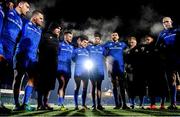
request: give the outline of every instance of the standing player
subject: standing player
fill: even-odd
[[[177,28],[173,27],[173,22],[171,18],[169,17],[165,17],[162,19],[163,27],[164,25],[164,30],[160,32],[156,45],[162,53],[164,53],[166,59],[165,60],[166,68],[166,72],[169,85],[170,91],[171,103],[168,109],[177,109],[176,102],[176,95],[177,91],[176,86],[177,78],[178,78],[177,76],[180,63],[180,57],[179,52],[180,36],[180,28]]]
[[[52,22],[49,27],[47,32],[44,33],[41,40],[39,47],[39,67],[40,75],[38,79],[37,85],[38,99],[38,103],[37,110],[53,110],[53,109],[48,103],[50,92],[51,89],[52,91],[55,87],[55,84],[57,71],[58,59],[58,55],[59,39],[62,28],[60,24],[57,22]]]
[[[96,108],[103,111],[104,107],[102,107],[101,102],[101,86],[102,82],[104,79],[104,75],[105,59],[104,55],[106,53],[104,53],[105,51],[102,45],[101,44],[101,34],[99,33],[95,33],[94,36],[95,37],[94,44],[89,46],[88,47],[89,54],[90,58],[94,64],[93,65],[93,69],[90,73],[90,80],[92,85],[92,89],[91,96],[92,94],[93,107],[92,105],[93,110],[96,110]],[[96,99],[95,94],[97,94],[97,107],[96,104]],[[94,92],[97,90],[97,93]]]
[[[35,109],[31,107],[28,104],[29,99],[33,90],[33,88],[35,84],[35,80],[37,80],[38,73],[37,72],[37,64],[38,60],[37,56],[38,48],[41,37],[41,32],[42,32],[41,28],[43,25],[44,17],[42,12],[38,10],[35,10],[32,14],[30,21],[26,22],[26,23],[23,28],[22,33],[22,34],[19,44],[18,42],[17,48],[15,53],[14,62],[15,76],[13,85],[13,89],[15,105],[15,110],[20,110],[19,95],[21,82],[23,77],[27,73],[28,79],[29,77],[27,84],[25,88],[25,96],[24,94],[22,109],[24,109],[30,111]]]
[[[58,95],[58,104],[60,107],[61,105],[60,110],[66,110],[66,109],[63,104],[64,104],[64,100],[66,88],[70,78],[71,78],[71,62],[73,50],[73,46],[71,44],[73,36],[72,32],[68,31],[64,32],[64,39],[61,43],[60,41],[58,53],[58,67],[57,76],[58,74],[57,78],[59,82]]]
[[[119,41],[119,36],[117,32],[113,32],[111,35],[111,38],[112,40],[106,43],[105,46],[107,56],[108,56],[112,57],[112,66],[111,79],[113,87],[113,91],[115,102],[115,108],[113,109],[120,109],[122,106],[122,109],[128,109],[130,108],[126,105],[125,92],[125,88],[124,83],[125,79],[124,74],[124,68],[123,53],[124,49],[128,46],[124,43],[125,42]],[[120,91],[119,92],[118,87],[120,87]],[[122,102],[121,101],[122,98]],[[123,104],[121,103],[123,102]]]
[[[75,83],[76,87],[75,85],[74,96],[75,106],[75,110],[76,110],[80,109],[78,107],[78,95],[81,82],[82,81],[83,88],[82,93],[82,110],[84,110],[88,109],[86,105],[85,104],[87,92],[88,83],[89,79],[89,75],[88,71],[85,67],[86,61],[89,60],[89,53],[86,47],[88,46],[88,37],[86,36],[81,36],[80,38],[81,42],[80,43],[80,47],[78,47],[78,48],[74,50],[72,57],[72,59],[75,63],[75,68],[74,77]]]
[[[13,64],[12,64],[14,52],[16,47],[16,43],[17,44],[20,33],[22,30],[23,23],[21,17],[21,15],[26,15],[30,8],[30,7],[29,3],[25,0],[20,0],[18,3],[18,4],[15,9],[9,10],[4,21],[3,30],[2,28],[1,36],[4,52],[5,59],[6,59],[8,63],[11,68],[10,69],[12,68]]]

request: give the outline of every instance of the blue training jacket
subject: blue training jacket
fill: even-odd
[[[15,9],[11,10],[9,10],[6,15],[6,18],[4,19],[4,23],[1,35],[2,42],[4,50],[4,55],[6,59],[10,62],[12,62],[15,48],[16,46],[18,36],[20,33],[20,32],[22,29],[23,24],[20,14],[19,15]]]
[[[88,74],[89,76],[88,71],[85,67],[85,64],[88,59],[89,61],[89,53],[87,49],[88,48],[78,47],[80,48],[76,48],[73,53],[72,58],[72,59],[75,63],[75,67],[74,78],[79,78],[83,79],[86,78],[90,79],[89,78]]]
[[[58,71],[60,71],[66,73],[71,74],[71,63],[73,50],[73,46],[68,43],[64,41],[63,41],[59,43],[58,56]]]
[[[17,48],[15,54],[17,57],[18,53],[19,55],[23,55],[22,58],[23,61],[17,61],[18,62],[23,62],[24,65],[27,66],[29,61],[33,62],[37,62],[38,60],[37,51],[38,53],[38,48],[41,37],[41,35],[42,31],[40,27],[36,25],[29,21],[30,22],[26,22],[26,23],[23,27],[22,31],[22,35],[20,41],[17,45]],[[16,57],[15,57],[15,61],[16,61]]]
[[[113,59],[113,65],[112,72],[115,73],[124,73],[124,65],[123,52],[126,47],[127,49],[127,46],[124,42],[120,41],[116,42],[112,41],[110,41],[106,43],[105,42],[104,46],[106,50],[106,56],[111,56]]]

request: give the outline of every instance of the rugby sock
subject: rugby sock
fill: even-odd
[[[131,99],[131,104],[134,105],[135,105],[135,98],[133,96]]]
[[[85,106],[86,97],[87,91],[87,89],[83,89],[82,96],[82,105]]]
[[[151,105],[155,105],[156,100],[155,96],[152,96],[150,97],[151,101]]]
[[[97,97],[97,104],[100,105],[101,105],[101,97]],[[95,103],[96,103],[96,102],[95,101]]]
[[[32,90],[33,92],[33,87],[28,85],[27,85],[25,89],[25,94],[23,100],[23,104],[28,104],[29,99],[31,96]]]
[[[166,98],[167,97],[163,96],[161,98],[161,105],[164,105]]]
[[[38,106],[41,106],[42,104],[42,92],[38,91]]]
[[[96,106],[95,97],[95,90],[93,90],[92,93],[92,98],[93,106]]]
[[[177,95],[176,85],[174,85],[173,84],[172,89],[171,102],[171,104],[176,104],[176,93]]]
[[[62,106],[64,102],[64,98],[62,97],[58,97],[58,105],[61,106]]]
[[[14,97],[15,105],[17,106],[21,105],[19,103],[19,91],[18,90],[14,90],[13,94],[14,92]]]
[[[113,88],[113,91],[115,103],[116,106],[119,106],[118,101],[117,92],[117,88]]]
[[[78,90],[74,90],[74,96],[75,106],[78,106]]]
[[[2,105],[1,98],[1,91],[0,94],[0,105]]]
[[[140,106],[143,106],[144,102],[144,96],[139,96],[140,100]]]

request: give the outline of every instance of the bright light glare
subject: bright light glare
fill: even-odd
[[[84,63],[84,65],[85,69],[90,70],[93,68],[93,64],[91,60],[86,60]]]

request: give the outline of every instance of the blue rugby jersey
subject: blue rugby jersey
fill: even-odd
[[[0,4],[0,37],[1,35],[2,29],[4,17],[4,14],[2,6]],[[0,39],[0,55],[3,55],[3,49],[1,37]]]
[[[68,43],[64,41],[63,41],[59,43],[58,56],[58,71],[62,71],[67,73],[71,73],[71,63],[73,50],[73,46]]]
[[[4,15],[5,17],[4,12],[2,6],[0,4],[0,34],[1,34],[3,23]]]
[[[169,29],[161,31],[158,38],[158,41],[163,41],[165,45],[170,46],[174,46],[177,33],[178,32],[180,32],[180,29],[176,28],[171,28],[173,29]]]
[[[12,62],[15,48],[16,47],[17,39],[22,29],[23,24],[20,14],[19,15],[15,9],[8,11],[4,20],[4,23],[1,35],[2,42],[4,53],[4,55],[8,62],[10,63]]]
[[[97,45],[91,45],[87,47],[87,48],[89,52],[90,59],[92,60],[93,66],[93,70],[92,75],[93,75],[92,77],[96,75],[97,74],[103,76],[104,76],[105,62],[104,63],[105,59],[105,50],[103,46],[99,44]]]
[[[25,66],[29,64],[28,63],[29,61],[33,62],[37,62],[38,60],[38,56],[37,54],[40,41],[41,37],[42,30],[41,29],[41,28],[29,21],[30,22],[28,22],[23,26],[21,39],[20,40],[18,44],[17,43],[17,48],[15,52],[15,54],[17,57],[17,54],[22,54],[23,56],[22,55],[22,60],[24,60],[24,61]],[[23,62],[23,61],[17,61],[19,62]],[[16,58],[15,56],[15,60]]]
[[[78,47],[80,48],[76,48],[73,53],[72,58],[72,59],[75,63],[75,68],[74,77],[77,78],[77,77],[82,78],[86,78],[84,77],[89,78],[88,70],[85,68],[85,64],[88,59],[89,61],[89,53],[87,49],[88,48]]]
[[[120,41],[116,42],[112,41],[110,41],[106,43],[105,42],[104,46],[106,50],[106,56],[111,56],[113,59],[113,65],[114,63],[113,67],[117,67],[118,68],[113,68],[113,72],[119,72],[123,73],[124,71],[124,61],[123,57],[124,49],[128,47],[127,46],[124,42]]]

